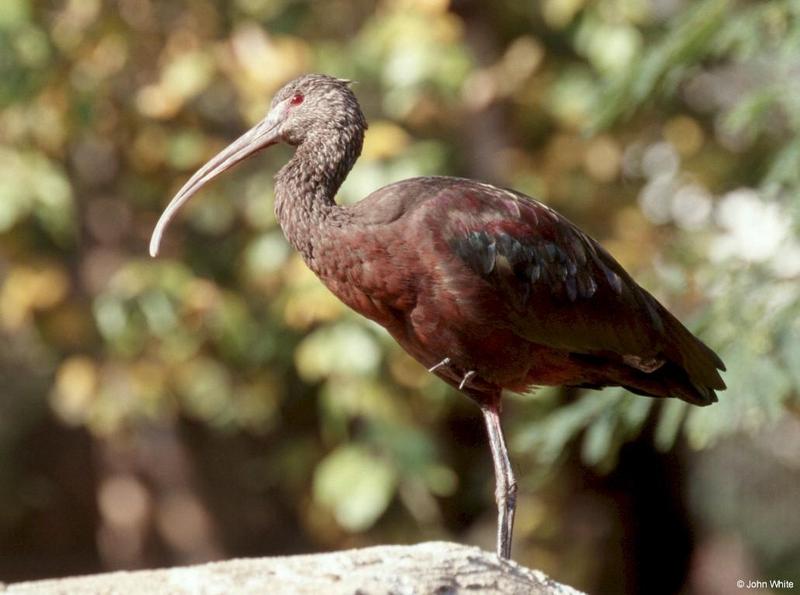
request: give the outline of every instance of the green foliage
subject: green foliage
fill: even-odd
[[[686,71],[707,57],[714,47],[714,38],[725,20],[731,4],[730,0],[704,0],[693,3],[688,10],[670,23],[669,30],[654,44],[640,55],[639,60],[628,69],[609,81],[609,88],[591,125],[592,128],[604,128],[626,112],[630,112],[652,97],[659,85],[665,86],[661,96],[671,94]]]
[[[396,472],[384,459],[375,456],[362,447],[354,445],[340,446],[324,459],[318,466],[315,473],[313,493],[315,499],[321,504],[331,509],[337,521],[345,528],[352,531],[362,531],[370,527],[386,509],[394,493],[397,479]]]

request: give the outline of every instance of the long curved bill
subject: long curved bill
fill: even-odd
[[[249,130],[211,159],[196,172],[191,177],[172,199],[162,214],[154,229],[149,246],[149,253],[153,258],[158,254],[163,234],[171,221],[182,206],[208,182],[246,158],[259,151],[280,141],[280,125],[285,114],[285,106],[277,105],[265,119]]]

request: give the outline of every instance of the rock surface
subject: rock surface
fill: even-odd
[[[581,595],[578,591],[553,581],[539,571],[528,569],[513,562],[501,561],[494,555],[478,548],[443,542],[432,542],[409,546],[382,546],[333,553],[252,559],[239,559],[187,567],[114,573],[12,584],[0,588],[1,595],[41,595],[62,594],[77,595],[154,594],[158,595],[211,594],[228,595],[251,594],[411,595],[422,594],[451,595],[466,593],[545,595]]]

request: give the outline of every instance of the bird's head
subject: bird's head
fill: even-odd
[[[322,137],[355,140],[356,151],[360,152],[366,121],[348,81],[321,74],[308,74],[300,77],[288,83],[277,92],[272,101],[266,117],[212,158],[197,171],[193,175],[172,199],[162,214],[152,234],[150,245],[150,256],[157,256],[164,231],[179,209],[208,182],[248,157],[265,148],[281,142],[294,146]]]
[[[350,81],[319,74],[309,74],[298,78],[283,86],[274,97],[271,104],[268,119],[273,115],[280,121],[280,136],[283,141],[294,146],[300,145],[307,138],[320,133],[325,134],[332,131],[338,135],[366,127],[366,123],[357,100],[350,87]]]

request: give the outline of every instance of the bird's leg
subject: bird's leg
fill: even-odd
[[[441,367],[449,365],[450,361],[451,361],[449,357],[445,357],[444,359],[439,362],[428,369],[428,371],[432,373],[434,372]]]
[[[510,559],[515,509],[517,485],[511,466],[499,419],[499,407],[497,402],[488,405],[482,405],[481,407],[487,429],[496,478],[496,490],[495,494],[498,511],[497,544],[497,553],[500,558]]]

